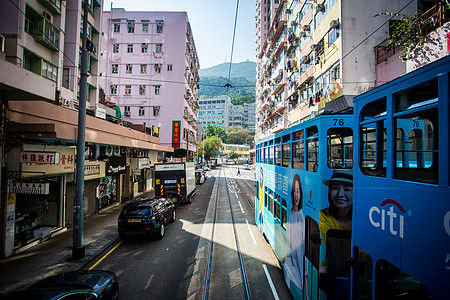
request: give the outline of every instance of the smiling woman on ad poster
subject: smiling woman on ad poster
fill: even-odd
[[[303,276],[308,272],[304,272],[305,239],[305,220],[302,208],[303,204],[303,193],[299,175],[295,174],[293,178],[291,190],[292,207],[290,211],[289,220],[287,225],[285,254],[283,258],[285,274],[285,279],[288,286],[291,286],[291,283],[295,285],[298,289],[303,290]]]

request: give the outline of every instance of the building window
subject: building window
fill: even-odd
[[[161,21],[157,21],[157,25],[156,32],[158,33],[162,33],[163,31],[163,22]]]
[[[132,64],[127,64],[126,67],[126,73],[132,73]]]
[[[140,106],[139,109],[139,116],[144,116],[145,115],[145,111],[144,107]]]
[[[125,95],[131,95],[131,85],[126,85],[125,88]]]
[[[43,61],[42,64],[42,76],[44,77],[52,80],[55,81],[57,80],[57,67],[45,61]]]
[[[167,67],[167,71],[172,71],[173,69],[173,65],[172,64],[168,64]]]
[[[157,63],[154,65],[155,73],[161,73],[161,64]]]
[[[158,85],[155,85],[154,87],[155,95],[160,95],[160,87],[162,86]]]
[[[132,44],[128,44],[127,47],[127,53],[133,53],[133,45]]]
[[[145,95],[146,91],[146,86],[144,85],[139,85],[139,95]]]
[[[147,53],[148,51],[148,44],[146,43],[142,43],[141,48],[141,53]]]
[[[140,67],[140,73],[142,74],[146,74],[147,72],[147,65],[143,64],[141,64]]]
[[[145,23],[143,24],[142,25],[142,32],[148,32],[148,25],[150,24]]]
[[[113,64],[112,67],[112,73],[118,73],[118,64]]]
[[[340,34],[340,30],[338,28],[334,28],[330,30],[328,34],[328,47],[332,47],[334,42],[339,38]]]
[[[134,33],[134,21],[130,21],[127,23],[128,33]]]
[[[131,111],[130,106],[124,106],[124,112],[127,113],[129,114],[127,115],[129,115]]]
[[[112,95],[116,95],[117,93],[117,85],[110,85],[110,94]]]
[[[156,53],[162,53],[162,44],[156,44]]]
[[[115,33],[119,33],[120,31],[120,23],[114,23],[113,27],[114,25],[114,31]]]
[[[113,53],[119,53],[119,45],[117,44],[113,44]]]
[[[153,106],[153,116],[159,116],[160,114],[160,106]]]

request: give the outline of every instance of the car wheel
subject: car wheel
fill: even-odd
[[[187,204],[191,204],[192,202],[191,196],[188,196],[187,200]]]
[[[120,239],[124,239],[125,237],[125,233],[121,231],[119,231],[119,237]]]
[[[165,228],[164,223],[161,223],[160,226],[158,234],[158,238],[162,239],[164,237],[165,233]]]
[[[176,213],[174,208],[172,215],[171,221],[174,222],[175,222],[176,218]]]

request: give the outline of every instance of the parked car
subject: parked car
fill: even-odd
[[[155,235],[160,238],[163,238],[165,234],[165,225],[171,221],[175,221],[176,218],[175,205],[166,198],[159,198],[157,199],[139,201],[134,201],[125,205],[122,210],[118,218],[118,223],[119,237],[124,238],[126,233],[136,232],[137,233],[144,233],[148,235]]]
[[[206,176],[204,172],[202,171],[195,171],[195,175],[196,183],[199,184],[203,184],[205,181],[206,180]]]
[[[35,283],[28,288],[23,290],[11,292],[5,299],[39,299],[43,300],[70,299],[96,299],[115,300],[119,299],[119,285],[116,276],[113,272],[102,270],[78,270],[64,273],[48,277]]]

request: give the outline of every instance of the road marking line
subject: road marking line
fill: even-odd
[[[239,205],[242,212],[243,214],[244,212],[244,211],[240,201],[238,200]]]
[[[92,266],[88,269],[91,270],[94,268],[103,260],[119,246],[120,246],[123,241],[122,239],[118,244],[114,247],[100,259]]]
[[[239,198],[237,194],[237,191],[234,191],[234,192],[236,196],[236,198]]]
[[[275,299],[278,300],[279,300],[279,298],[273,283],[267,268],[265,264],[263,264],[263,267],[267,278],[273,294]]]
[[[246,218],[245,220],[247,224],[247,226],[252,238],[255,245],[257,245],[257,243],[253,234],[250,226]]]

